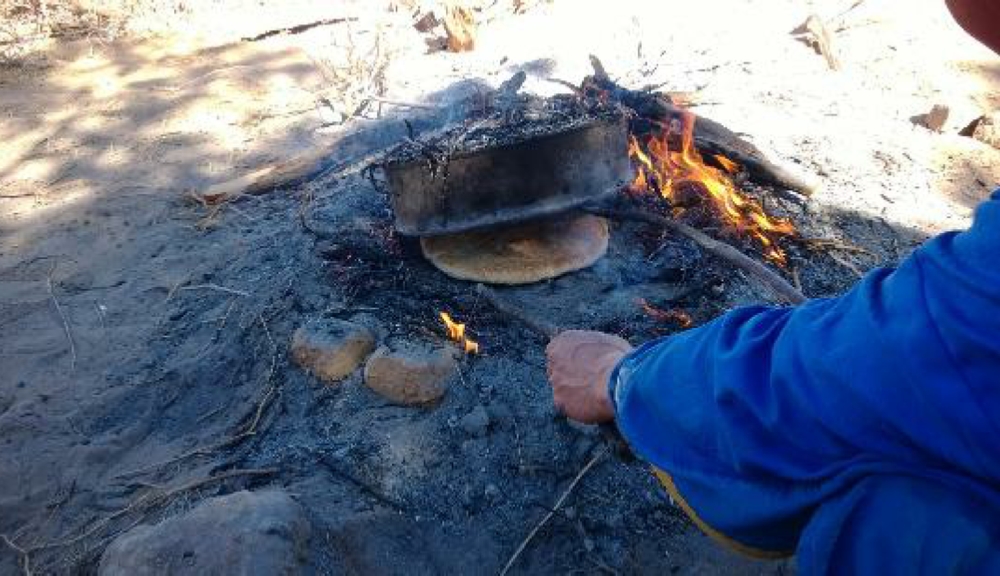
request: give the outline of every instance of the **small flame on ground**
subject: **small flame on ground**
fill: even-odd
[[[689,314],[683,310],[679,309],[675,309],[665,310],[652,305],[643,298],[639,298],[635,301],[643,310],[648,315],[658,321],[663,322],[677,324],[680,328],[687,329],[693,325],[693,321]]]
[[[455,322],[447,312],[441,311],[439,314],[445,326],[449,338],[454,341],[462,345],[466,354],[478,354],[479,350],[479,344],[465,336],[465,324]]]
[[[743,194],[737,189],[729,175],[739,172],[739,166],[727,158],[716,154],[712,157],[723,169],[706,164],[695,147],[693,138],[695,118],[692,113],[683,113],[681,125],[681,141],[679,150],[671,150],[669,144],[670,130],[666,127],[644,139],[642,143],[632,134],[629,138],[629,154],[636,166],[637,174],[631,186],[632,190],[641,192],[658,191],[666,200],[672,200],[676,189],[683,183],[697,182],[705,189],[713,206],[726,222],[741,233],[751,236],[760,244],[766,258],[783,268],[787,262],[786,254],[776,243],[780,237],[794,234],[796,230],[790,220],[768,216],[757,201]]]

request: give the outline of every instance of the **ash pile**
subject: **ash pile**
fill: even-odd
[[[257,275],[269,308],[247,318],[257,329],[248,339],[261,354],[245,372],[267,374],[235,433],[129,472],[130,481],[164,485],[180,470],[208,469],[222,492],[265,486],[293,493],[298,507],[279,494],[224,496],[187,510],[177,503],[157,511],[155,530],[126,531],[109,546],[99,564],[108,574],[157,561],[148,550],[169,555],[169,533],[228,513],[216,530],[223,546],[272,550],[272,563],[324,573],[421,574],[484,572],[539,573],[600,571],[661,574],[696,565],[715,572],[780,573],[785,566],[737,560],[710,546],[669,502],[643,463],[632,460],[603,429],[570,423],[555,411],[546,379],[544,349],[549,338],[562,329],[594,329],[617,334],[636,344],[694,327],[737,305],[792,302],[843,291],[864,268],[898,259],[901,248],[880,223],[811,205],[812,183],[721,124],[697,115],[682,96],[618,87],[594,58],[594,73],[556,97],[543,98],[524,93],[520,73],[496,90],[466,90],[462,98],[429,103],[430,112],[384,118],[343,139],[334,154],[277,187],[296,194],[254,196],[284,237],[269,236],[266,263],[274,278]],[[280,534],[260,527],[251,540],[227,536],[248,528],[238,520],[255,511],[281,521]],[[133,522],[130,508],[106,524]]]

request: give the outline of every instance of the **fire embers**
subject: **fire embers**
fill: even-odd
[[[717,155],[707,162],[696,149],[693,138],[695,118],[693,114],[683,113],[681,121],[659,126],[646,135],[629,137],[629,154],[638,172],[630,187],[633,192],[653,192],[665,199],[670,205],[676,218],[695,206],[708,206],[714,216],[741,235],[753,237],[767,259],[777,265],[784,267],[787,262],[786,255],[778,243],[780,239],[796,233],[794,225],[786,219],[769,216],[756,200],[741,193],[733,182],[733,176],[739,172],[739,166],[727,158]]]
[[[665,310],[651,304],[643,298],[638,298],[636,303],[647,315],[658,322],[674,326],[681,329],[687,329],[693,326],[693,320],[687,312],[681,309],[676,308]]]
[[[444,324],[449,338],[462,346],[466,354],[479,354],[479,344],[465,336],[465,324],[455,322],[447,312],[441,311],[440,316]]]

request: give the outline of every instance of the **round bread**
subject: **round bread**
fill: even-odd
[[[420,238],[424,256],[446,274],[454,278],[492,284],[524,284],[537,282],[591,266],[606,253],[609,239],[608,225],[605,219],[591,215],[572,215],[527,222],[505,227],[467,232],[450,235]]]

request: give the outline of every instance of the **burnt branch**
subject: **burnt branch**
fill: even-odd
[[[690,239],[706,251],[740,268],[761,282],[777,296],[791,304],[799,304],[807,301],[804,295],[776,273],[761,263],[751,258],[728,244],[716,240],[698,230],[687,225],[650,212],[634,210],[623,210],[592,206],[585,209],[589,213],[617,220],[629,220],[653,224]]]

